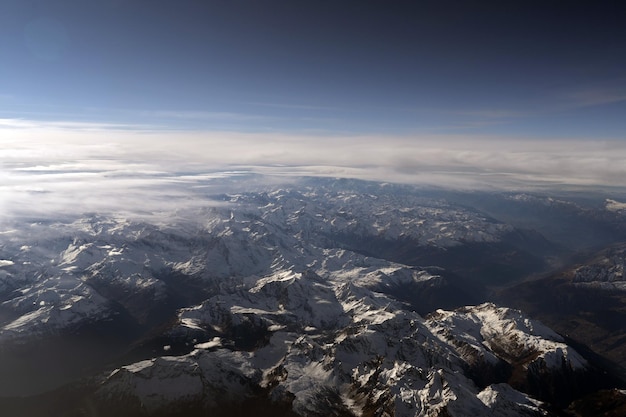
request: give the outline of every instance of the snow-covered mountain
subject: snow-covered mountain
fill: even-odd
[[[389,297],[361,286],[365,281],[340,275],[320,276],[312,272],[281,271],[268,276],[245,280],[238,286],[213,297],[199,305],[181,310],[177,326],[170,331],[174,334],[185,333],[187,329],[204,331],[207,342],[198,343],[190,354],[176,357],[165,356],[124,366],[114,371],[103,381],[95,394],[96,402],[105,407],[114,398],[124,410],[140,414],[187,408],[199,403],[208,410],[217,410],[255,399],[281,405],[300,415],[353,415],[440,416],[491,415],[497,409],[501,415],[548,415],[542,403],[504,383],[506,376],[494,376],[486,386],[480,386],[468,376],[480,361],[495,368],[515,365],[523,380],[538,377],[541,372],[581,379],[589,370],[586,361],[545,326],[527,319],[518,312],[486,304],[454,312],[439,311],[426,320]]]
[[[88,406],[108,415],[202,415],[206,410],[228,416],[261,406],[277,415],[451,416],[480,415],[546,415],[584,392],[585,379],[596,375],[595,369],[557,334],[518,311],[483,302],[482,274],[501,275],[501,266],[533,261],[536,269],[544,266],[528,247],[550,244],[538,233],[516,228],[466,204],[458,204],[437,195],[401,186],[338,180],[305,180],[300,184],[206,195],[206,205],[173,213],[153,213],[144,217],[95,214],[54,219],[16,219],[2,223],[0,250],[0,388],[5,396],[37,394],[81,377],[106,372],[80,388],[74,412]],[[452,309],[469,303],[475,306]]]
[[[338,190],[333,187],[308,187],[301,191],[282,189],[266,192],[214,196],[206,208],[172,218],[169,224],[92,215],[83,218],[44,222],[16,223],[5,225],[0,253],[0,295],[6,318],[1,324],[0,340],[33,334],[42,324],[46,331],[54,331],[88,320],[100,320],[114,313],[115,308],[107,301],[119,302],[139,321],[146,320],[150,308],[135,305],[142,297],[154,301],[165,299],[175,277],[202,281],[205,289],[209,282],[266,274],[281,268],[296,266],[321,272],[340,270],[347,274],[346,264],[371,263],[370,276],[384,267],[401,268],[385,260],[373,260],[350,251],[345,255],[343,238],[349,236],[351,240],[382,239],[389,242],[407,239],[417,247],[444,249],[474,242],[496,242],[514,228],[475,212],[440,201],[413,195],[401,196],[395,193],[361,194],[354,190]],[[391,285],[385,278],[383,285]]]
[[[619,291],[626,292],[626,276],[624,276],[626,260],[626,246],[622,245],[610,248],[600,254],[590,262],[579,266],[572,271],[573,276],[572,281],[574,286],[590,287],[602,289],[609,291]]]

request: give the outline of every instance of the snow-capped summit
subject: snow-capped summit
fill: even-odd
[[[106,379],[96,395],[101,399],[123,394],[126,404],[144,404],[152,410],[164,410],[202,399],[205,408],[228,406],[229,398],[216,395],[222,385],[230,386],[237,379],[236,392],[243,398],[256,398],[274,405],[289,406],[297,415],[325,415],[337,413],[409,416],[419,415],[440,416],[492,415],[494,408],[508,409],[508,415],[547,415],[542,403],[495,379],[483,389],[466,374],[471,358],[462,354],[460,341],[472,341],[472,348],[495,364],[525,354],[531,349],[551,367],[557,358],[568,361],[573,369],[584,372],[587,363],[574,351],[559,341],[560,337],[539,323],[528,320],[519,313],[487,304],[453,312],[439,311],[427,320],[403,309],[401,304],[389,297],[360,286],[358,279],[328,277],[284,271],[270,276],[250,279],[239,287],[223,292],[195,307],[182,310],[179,317],[180,331],[185,328],[201,329],[219,336],[219,343],[207,344],[185,356],[143,362],[121,368]],[[238,329],[245,329],[250,336],[257,336],[256,340],[243,346],[237,343]],[[202,392],[184,391],[180,387],[186,380],[193,386],[204,386]],[[158,386],[173,386],[160,393]],[[461,324],[467,315],[472,323]],[[532,373],[531,365],[524,372]]]

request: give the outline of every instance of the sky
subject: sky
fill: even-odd
[[[5,200],[16,187],[41,188],[45,174],[89,174],[71,186],[90,184],[88,177],[101,173],[99,178],[142,173],[206,172],[221,169],[254,169],[259,171],[338,176],[471,187],[481,183],[504,188],[526,182],[592,185],[620,185],[626,171],[626,9],[619,1],[312,1],[13,0],[0,0],[0,164]]]

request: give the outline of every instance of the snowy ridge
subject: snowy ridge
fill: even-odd
[[[484,389],[478,396],[481,401],[492,410],[492,415],[505,416],[535,416],[539,407],[541,407],[541,403],[512,389],[508,384],[494,384]]]
[[[117,369],[108,376],[106,385],[101,390],[104,401],[128,401],[147,413],[175,410],[179,404],[197,403],[207,407],[213,407],[221,401],[240,401],[251,395],[254,387],[253,382],[260,378],[259,372],[246,366],[249,354],[239,352],[219,351],[208,354],[204,351],[197,350],[183,357],[166,356],[140,362]],[[133,404],[136,399],[140,404]]]
[[[606,199],[605,202],[605,206],[608,211],[616,212],[618,213],[622,213],[626,212],[626,203],[625,203],[610,199]]]
[[[622,291],[626,291],[626,278],[624,274],[626,262],[626,248],[622,247],[617,247],[607,251],[590,263],[577,268],[572,272],[573,276],[572,281],[576,286],[582,286],[602,289],[609,291],[613,290]]]
[[[256,388],[263,389],[269,401],[288,404],[299,415],[318,415],[342,410],[357,415],[374,410],[398,416],[441,416],[492,415],[492,409],[499,408],[503,415],[546,415],[541,403],[505,385],[490,385],[481,390],[464,373],[468,361],[449,340],[467,340],[481,338],[475,348],[498,361],[501,355],[516,356],[520,345],[541,349],[542,358],[564,357],[574,366],[585,367],[584,360],[560,341],[559,337],[539,323],[530,321],[517,312],[487,304],[456,312],[438,311],[439,319],[432,318],[426,321],[415,313],[407,312],[397,301],[359,285],[359,277],[322,277],[312,272],[296,273],[286,269],[269,276],[246,279],[239,288],[233,288],[195,307],[181,310],[179,318],[181,329],[189,325],[218,334],[221,342],[177,359],[188,363],[183,369],[198,369],[188,364],[199,364],[202,375],[211,374],[213,378],[221,378],[214,368],[203,368],[199,357],[214,358],[204,363],[212,363],[218,357],[231,363],[236,359],[242,368],[239,372],[230,367],[225,377],[228,382],[233,378],[232,372],[238,373],[249,396]],[[251,351],[237,350],[235,342],[227,340],[234,334],[231,329],[245,325],[250,334],[259,336]],[[110,377],[101,388],[103,396],[121,389],[117,377]],[[145,389],[124,384],[124,390],[130,390],[142,404]],[[512,334],[511,339],[499,339],[496,353],[488,342],[497,338],[497,333]],[[469,314],[475,322],[473,326],[459,325],[463,314]],[[143,368],[143,363],[122,368],[127,373]],[[169,407],[169,397],[163,396],[160,407]],[[442,337],[442,327],[448,330],[448,337]],[[132,379],[139,385],[142,380],[138,375]]]
[[[510,226],[492,221],[481,214],[439,200],[409,195],[401,197],[394,194],[367,194],[339,189],[327,189],[319,188],[303,192],[279,190],[268,194],[270,201],[263,208],[276,217],[291,208],[292,212],[287,218],[287,225],[302,231],[316,230],[323,233],[367,235],[389,239],[410,238],[426,244],[445,247],[457,245],[461,242],[476,241],[474,242],[497,241],[502,234],[512,230]],[[245,201],[245,196],[240,196],[236,201]]]
[[[107,305],[107,301],[88,286],[81,281],[71,276],[50,277],[20,292],[22,294],[2,303],[2,307],[20,316],[2,326],[0,330],[0,341],[18,338],[26,333],[32,336],[38,334],[47,334],[76,325],[84,321],[92,321],[105,319],[112,314]]]
[[[452,312],[439,310],[429,316],[428,325],[440,340],[450,344],[466,362],[473,363],[483,360],[493,364],[501,360],[527,368],[539,363],[547,368],[560,369],[564,364],[568,369],[583,370],[589,365],[579,354],[564,343],[562,337],[539,322],[526,319],[519,311],[507,308],[499,308],[490,302],[478,306],[462,308]]]

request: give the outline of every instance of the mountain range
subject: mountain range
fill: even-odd
[[[166,213],[87,213],[45,217],[17,217],[2,223],[0,252],[0,407],[17,415],[100,416],[249,415],[322,416],[575,416],[593,410],[621,415],[626,403],[624,363],[626,351],[624,262],[626,231],[624,196],[614,193],[458,191],[341,179],[304,178],[284,184],[269,180],[267,185],[245,178],[212,180],[227,182],[229,192],[206,192],[204,205]]]

